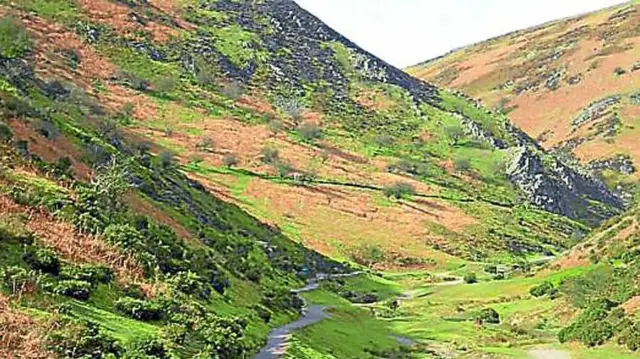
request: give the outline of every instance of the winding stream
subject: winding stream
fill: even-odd
[[[253,359],[279,359],[285,354],[293,331],[312,325],[330,317],[325,311],[326,307],[318,305],[310,305],[306,301],[300,294],[318,289],[321,281],[326,280],[351,277],[359,275],[363,272],[355,272],[351,273],[330,275],[324,274],[320,274],[309,280],[306,286],[292,291],[297,294],[304,303],[304,307],[302,315],[298,320],[272,330],[269,335],[266,344],[259,353],[255,355]]]

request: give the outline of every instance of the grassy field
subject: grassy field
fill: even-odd
[[[304,295],[309,302],[327,306],[332,318],[295,333],[287,358],[376,358],[370,352],[399,349],[397,338],[410,338],[414,343],[411,353],[403,353],[408,358],[425,358],[457,356],[463,358],[533,358],[531,351],[540,349],[561,351],[573,358],[632,358],[637,356],[613,344],[591,349],[577,344],[558,344],[557,332],[573,315],[566,310],[568,305],[563,298],[552,300],[547,297],[536,298],[528,293],[531,288],[547,280],[556,284],[565,279],[581,275],[592,267],[577,267],[553,272],[542,270],[533,276],[516,275],[512,278],[503,280],[491,280],[486,276],[479,276],[480,282],[473,284],[448,284],[444,282],[430,283],[436,278],[456,275],[465,271],[438,273],[417,272],[387,273],[381,276],[365,275],[345,280],[342,289],[354,292],[375,293],[379,298],[378,303],[355,306],[326,288]],[[500,314],[500,324],[481,324],[474,320],[479,310],[490,307]],[[467,270],[476,269],[481,265],[469,265]],[[397,308],[390,306],[397,299]]]

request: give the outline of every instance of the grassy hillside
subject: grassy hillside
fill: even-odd
[[[610,188],[623,188],[637,181],[637,167],[640,157],[635,141],[640,113],[638,90],[640,86],[640,52],[638,26],[640,19],[640,4],[631,3],[566,20],[558,21],[499,37],[455,51],[437,59],[408,68],[409,73],[432,83],[461,90],[499,113],[508,113],[511,120],[544,147],[566,156],[572,156],[606,178]]]
[[[621,212],[624,203],[592,174],[545,151],[501,114],[490,113],[467,98],[420,81],[368,54],[290,1],[258,1],[0,0],[0,357],[249,358],[259,350],[271,329],[299,317],[303,302],[290,291],[317,274],[350,272],[355,269],[415,271],[435,283],[449,272],[456,278],[466,269],[498,264],[518,272],[574,246],[597,224]],[[366,278],[345,281],[308,294],[309,301],[332,306],[331,319],[296,334],[288,354],[300,357],[409,357],[406,335],[425,342],[429,336],[395,322],[394,298],[417,283],[405,278]],[[383,303],[388,322],[373,309],[355,306],[363,300]],[[416,312],[409,315],[417,325],[436,318]],[[539,280],[514,277],[520,291]],[[354,293],[345,293],[340,286],[353,286]],[[426,355],[430,348],[419,346],[416,352]],[[362,330],[371,336],[355,339]],[[494,278],[480,273],[482,282]]]

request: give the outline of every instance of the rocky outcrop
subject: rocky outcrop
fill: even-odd
[[[623,201],[610,192],[606,187],[603,182],[593,177],[583,170],[569,166],[547,153],[528,147],[513,148],[508,159],[507,172],[508,176],[515,185],[528,195],[530,202],[548,211],[594,224],[615,214],[617,209],[623,209]],[[603,204],[609,206],[609,211]]]
[[[589,105],[583,110],[581,114],[572,121],[572,125],[575,127],[578,127],[584,124],[592,121],[597,119],[602,116],[614,105],[620,102],[621,97],[616,95],[614,96],[610,96],[594,102]]]

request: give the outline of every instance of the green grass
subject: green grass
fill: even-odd
[[[322,290],[318,290],[304,295],[306,299],[312,303],[329,306],[330,318],[296,332],[291,346],[288,350],[286,358],[295,359],[346,358],[368,358],[373,357],[365,352],[368,350],[391,350],[399,347],[397,340],[393,338],[394,332],[387,323],[377,320],[371,316],[368,310],[352,306],[349,302],[335,294]]]

